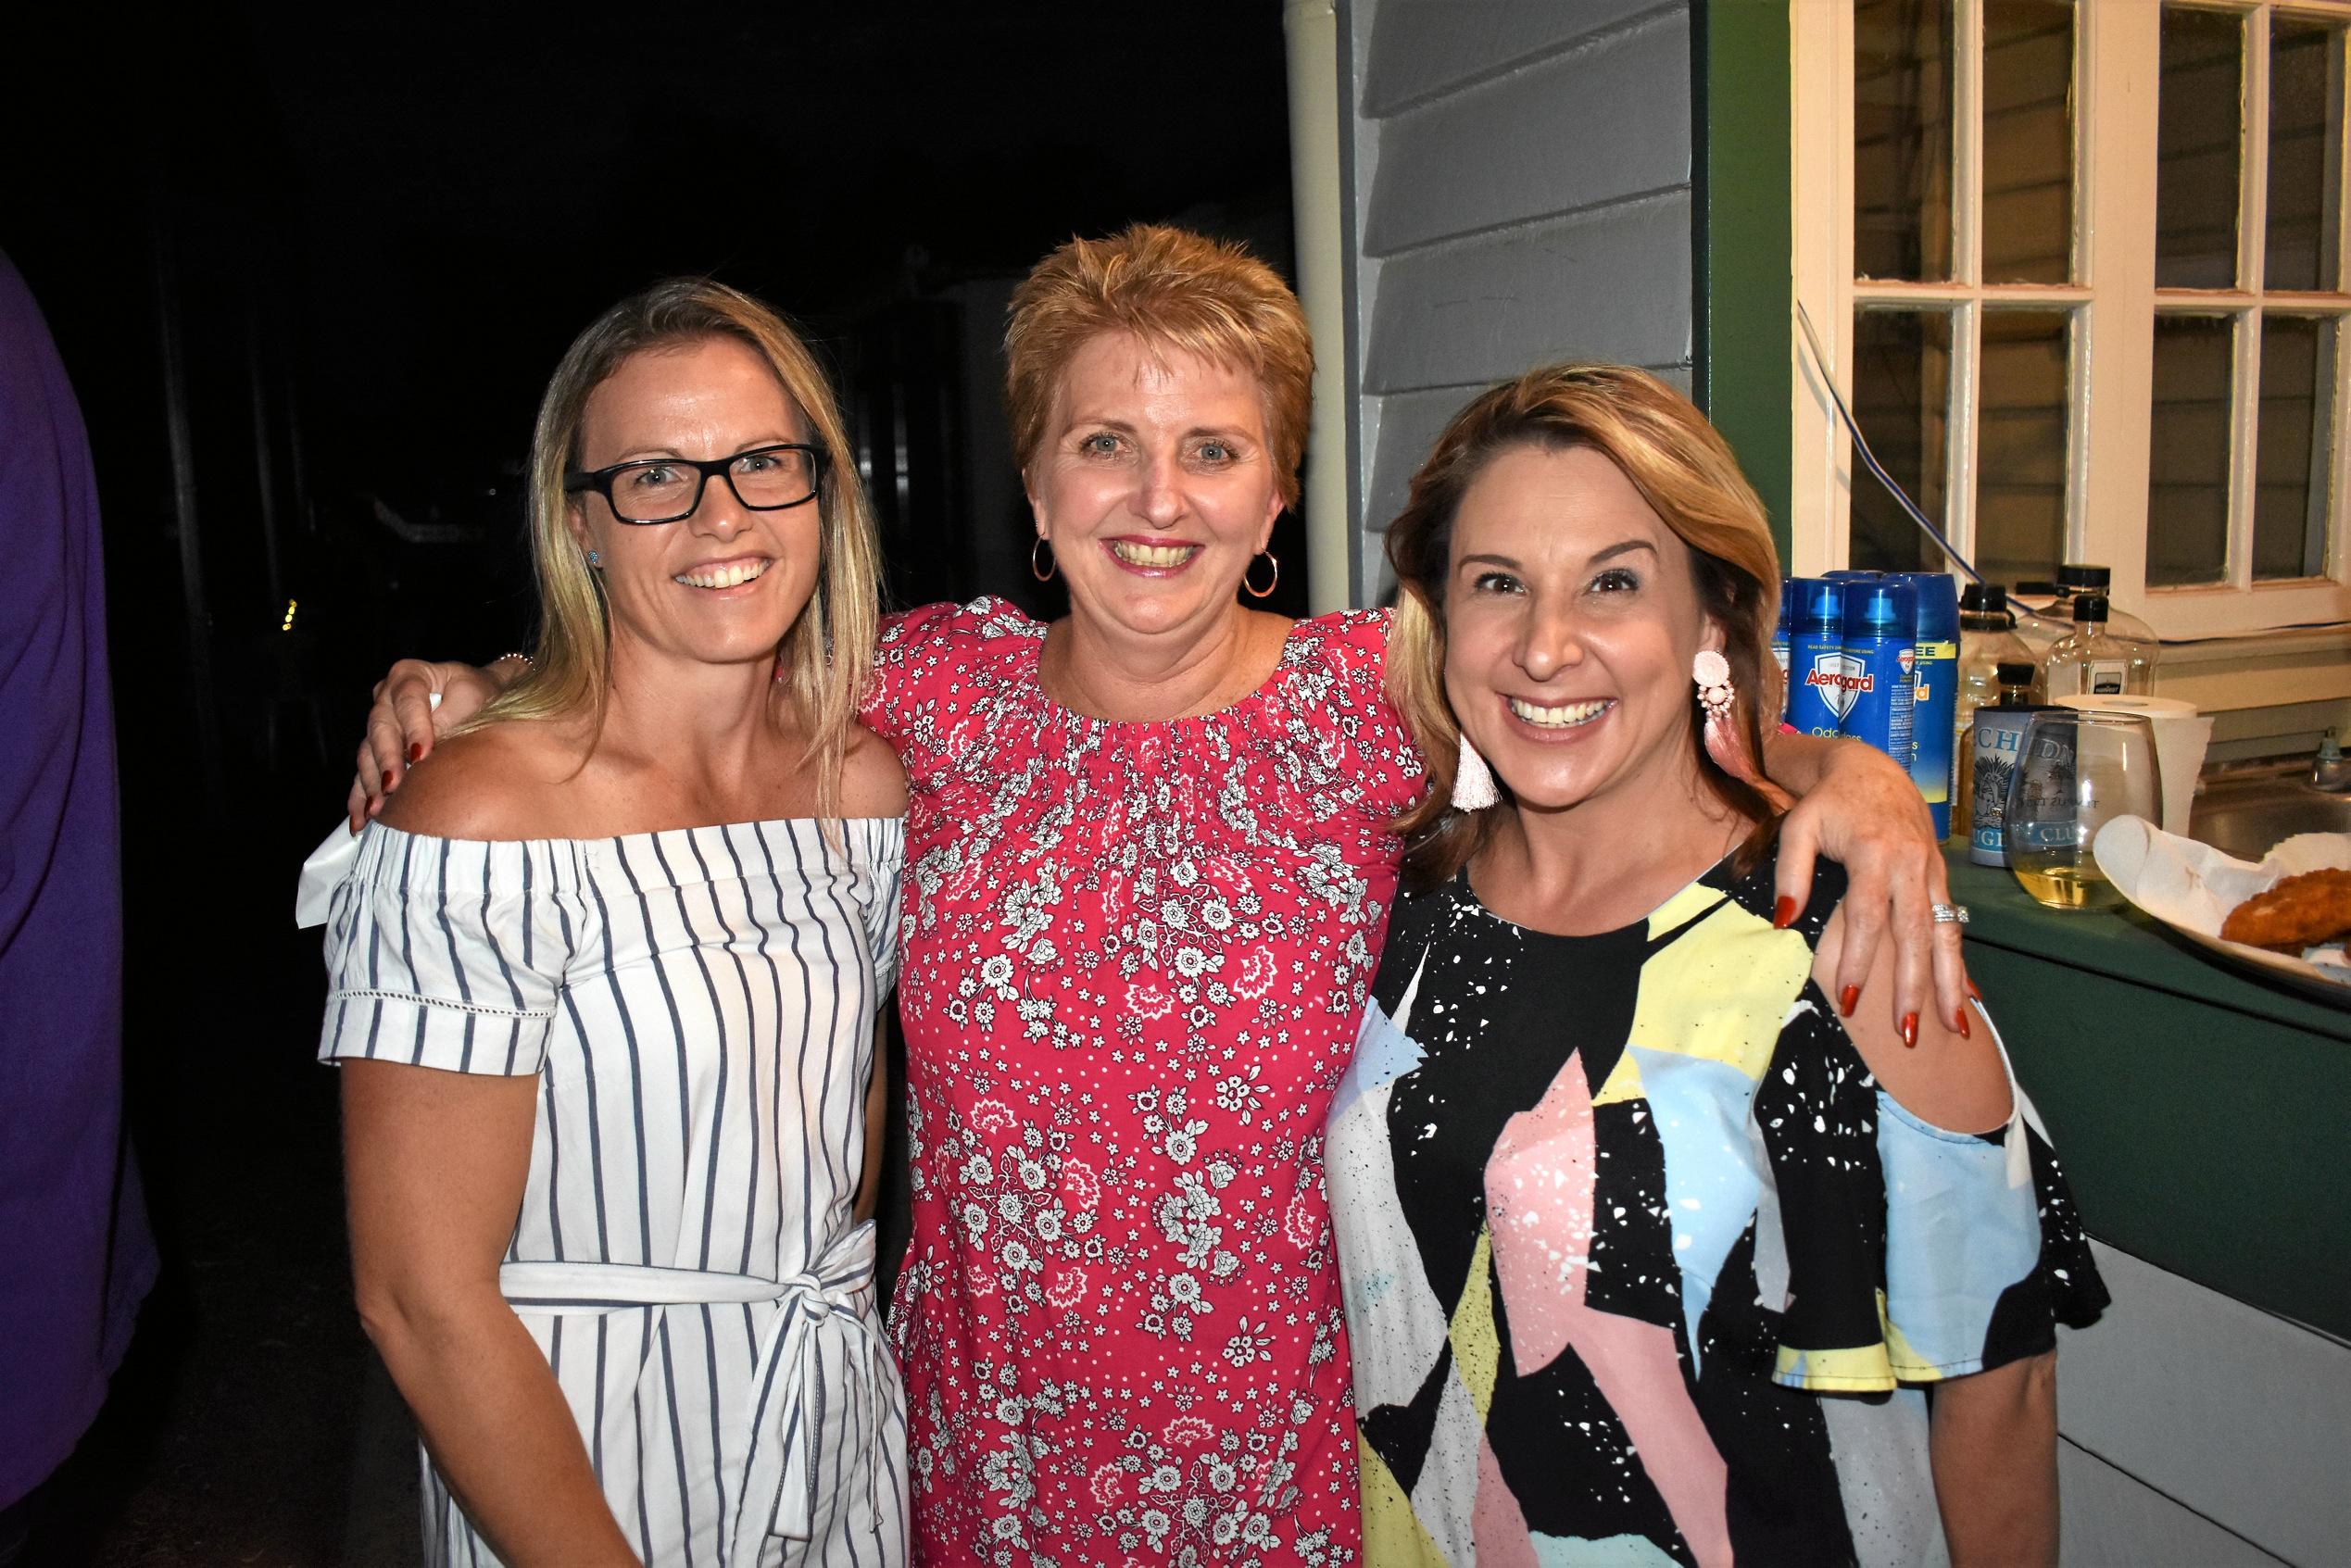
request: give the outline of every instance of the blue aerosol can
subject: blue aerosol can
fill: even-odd
[[[1790,633],[1790,696],[1786,723],[1800,733],[1831,737],[1842,733],[1842,721],[1852,702],[1851,691],[1843,683],[1847,661],[1842,648],[1845,585],[1842,581],[1806,578],[1794,580]]]
[[[1791,659],[1791,628],[1796,596],[1796,579],[1783,579],[1780,587],[1779,608],[1772,641],[1772,651],[1781,677],[1781,707],[1778,715],[1778,722],[1785,722],[1790,703],[1788,675]],[[1767,730],[1772,726],[1767,722],[1764,727]]]
[[[1910,771],[1932,815],[1937,839],[1949,837],[1955,774],[1956,694],[1959,630],[1956,583],[1947,572],[1897,573],[1898,580],[1909,584],[1915,596],[1915,678],[1912,720],[1913,749]]]
[[[1915,637],[1916,596],[1909,584],[1891,576],[1845,582],[1841,683],[1847,694],[1841,732],[1873,746],[1907,769],[1911,764],[1915,689]]]

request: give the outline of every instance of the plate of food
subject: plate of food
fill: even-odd
[[[2307,834],[2281,841],[2259,863],[2241,860],[2195,840],[2164,832],[2144,818],[2125,817],[2108,822],[2093,844],[2099,868],[2131,904],[2233,962],[2297,985],[2344,1006],[2351,1006],[2351,834]]]

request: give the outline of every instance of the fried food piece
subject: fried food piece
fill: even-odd
[[[2295,953],[2351,932],[2351,871],[2328,869],[2288,877],[2240,905],[2226,917],[2220,934],[2224,939]]]

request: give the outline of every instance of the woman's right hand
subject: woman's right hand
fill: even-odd
[[[439,734],[476,714],[504,688],[498,673],[509,662],[522,669],[522,661],[503,659],[487,670],[460,663],[400,659],[374,688],[364,737],[357,755],[357,774],[346,805],[352,833],[356,834],[380,811],[388,794],[396,788],[408,767],[429,754]]]

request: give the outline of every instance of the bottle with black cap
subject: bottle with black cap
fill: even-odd
[[[2005,597],[2014,633],[2030,650],[2037,666],[2056,641],[2070,630],[2070,607],[2053,580],[2019,580],[2009,587]]]
[[[2043,663],[2043,688],[2052,701],[2070,696],[2147,696],[2150,692],[2155,660],[2152,646],[2134,639],[2127,642],[2110,633],[2108,601],[2102,592],[2079,592],[2072,599],[2073,630],[2052,646]]]
[[[2082,563],[2070,563],[2059,568],[2056,582],[2056,598],[2053,612],[2060,621],[2069,621],[2072,598],[2086,593],[2108,597],[2107,633],[2120,642],[2143,644],[2151,650],[2158,645],[2155,632],[2146,622],[2112,604],[2112,570],[2106,566]]]
[[[1973,756],[1972,734],[1978,709],[1993,704],[1999,697],[1998,669],[2004,664],[2015,664],[2030,670],[2037,680],[2038,663],[2030,648],[2017,635],[2002,583],[1968,583],[1960,596],[1960,654],[1957,670],[1955,758],[1961,777],[1952,796],[1953,831],[1963,838],[1968,834],[1973,813],[1971,784]]]

